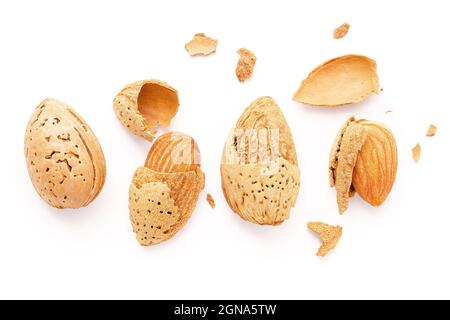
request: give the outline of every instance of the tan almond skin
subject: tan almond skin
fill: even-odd
[[[366,120],[356,120],[352,116],[344,125],[340,131],[333,145],[330,157],[329,173],[330,175],[330,185],[336,188],[338,207],[341,214],[347,210],[349,203],[349,198],[356,192],[367,202],[374,206],[378,206],[382,204],[389,194],[395,181],[398,163],[397,156],[397,149],[395,139],[392,133],[387,127],[380,123]]]
[[[168,127],[172,119],[176,115],[179,105],[178,91],[166,83],[159,80],[142,80],[126,85],[114,99],[113,106],[116,115],[121,123],[135,135],[140,136],[149,141],[153,141],[159,126]]]
[[[358,159],[354,168],[352,184],[359,196],[367,202],[374,206],[379,206],[386,200],[392,188],[395,181],[398,163],[396,142],[392,132],[382,124],[370,121],[364,120],[358,123],[363,126],[368,132],[367,138],[364,143],[358,155]]]
[[[70,208],[75,209],[86,206],[92,202],[99,194],[105,182],[106,168],[104,156],[100,145],[94,133],[80,115],[68,105],[58,100],[49,98],[44,100],[35,110],[27,126],[24,143],[26,160],[29,174],[34,187],[43,200],[52,206],[61,209]]]
[[[154,142],[149,152],[146,160],[145,167],[158,172],[172,173],[181,172],[194,171],[200,168],[201,157],[198,146],[194,139],[187,135],[179,132],[171,132],[162,135]]]
[[[197,145],[192,138],[184,134],[176,132],[169,132],[158,138],[150,150],[144,167],[139,168],[135,174],[129,192],[129,199],[130,219],[138,242],[143,246],[155,245],[171,239],[188,221],[197,203],[200,194],[204,187],[205,176],[200,167],[200,153]]]
[[[327,106],[332,107],[361,102],[371,94],[379,92],[379,81],[377,73],[377,66],[375,61],[367,57],[359,55],[347,55],[332,59],[315,68],[302,83],[300,87],[293,96],[293,100],[307,105],[318,106]]]
[[[224,148],[221,167],[222,189],[230,208],[242,218],[250,222],[262,225],[278,225],[289,218],[290,211],[297,199],[300,185],[300,171],[297,164],[297,157],[295,147],[291,133],[286,121],[280,109],[274,100],[269,97],[262,97],[253,102],[244,112],[238,121]]]

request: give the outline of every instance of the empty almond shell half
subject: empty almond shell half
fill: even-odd
[[[145,80],[135,82],[128,85],[114,98],[113,106],[116,114],[121,123],[133,133],[150,141],[154,139],[158,126],[168,127],[171,121],[178,111],[179,101],[177,90],[166,83],[158,80]]]
[[[204,189],[204,183],[205,177],[200,168],[200,153],[197,145],[191,137],[181,133],[170,132],[163,135],[156,140],[149,153],[145,166],[138,169],[133,178],[129,191],[129,206],[131,223],[137,239],[142,246],[148,246],[155,245],[170,239],[185,225],[191,216],[199,197],[200,192]]]
[[[396,177],[397,167],[397,149],[395,139],[392,133],[387,127],[380,123],[366,120],[356,120],[352,117],[346,121],[338,134],[333,145],[330,157],[329,169],[330,185],[336,189],[338,207],[341,214],[349,207],[349,198],[356,193],[364,200],[374,206],[378,206],[382,204],[388,196],[393,186]]]
[[[359,55],[346,55],[327,61],[312,71],[306,79],[302,83],[300,87],[293,96],[293,100],[309,105],[318,106],[336,106],[357,103],[367,98],[370,94],[379,92],[379,79],[377,73],[377,66],[375,61],[367,57]]]
[[[291,208],[295,205],[300,185],[300,171],[297,164],[297,157],[294,143],[290,130],[281,110],[273,99],[269,97],[262,97],[253,102],[242,114],[225,145],[222,160],[221,169],[222,187],[224,195],[231,209],[245,220],[262,225],[279,225],[289,217]]]

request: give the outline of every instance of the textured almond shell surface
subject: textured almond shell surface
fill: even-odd
[[[191,216],[198,200],[199,195],[204,187],[204,175],[199,168],[195,171],[170,173],[164,173],[156,172],[148,168],[142,167],[137,170],[134,176],[129,192],[129,201],[130,217],[133,229],[140,244],[144,246],[155,245],[170,239],[185,225]]]
[[[79,208],[87,205],[95,199],[101,190],[105,182],[106,168],[104,156],[100,145],[94,133],[80,115],[65,103],[54,99],[45,99],[37,108],[33,114],[27,127],[25,138],[25,153],[28,170],[31,180],[38,194],[50,205],[57,208]]]
[[[368,57],[357,55],[346,55],[328,61],[313,70],[309,75],[302,83],[300,87],[294,95],[293,99],[298,102],[315,106],[336,106],[360,102],[366,98],[372,93],[379,93],[379,81],[376,69],[376,62]]]
[[[282,113],[275,101],[269,97],[262,97],[253,102],[244,112],[237,123],[225,146],[222,158],[221,172],[223,193],[231,209],[245,220],[262,225],[278,225],[288,218],[291,208],[295,205],[300,185],[300,171],[297,165],[297,157],[294,144],[290,130]]]
[[[349,199],[354,193],[352,186],[353,171],[357,161],[359,151],[362,147],[367,137],[367,131],[363,126],[356,123],[354,118],[352,116],[344,125],[341,129],[333,145],[330,157],[329,173],[330,179],[330,185],[336,189],[339,212],[342,213],[348,208],[349,203]]]
[[[129,190],[129,205],[131,222],[138,241],[143,246],[155,245],[171,238],[185,225],[191,216],[199,197],[200,192],[204,189],[204,183],[205,177],[200,168],[200,153],[194,139],[182,133],[170,132],[159,137],[151,148],[144,167],[137,170]]]
[[[242,48],[237,51],[237,52],[240,56],[235,72],[237,77],[240,82],[243,82],[247,80],[252,76],[255,64],[257,59],[253,52],[247,49],[243,48]]]
[[[367,137],[359,153],[357,161],[354,170],[352,183],[358,195],[373,206],[379,206],[385,201],[391,190],[395,181],[398,163],[397,156],[397,149],[395,139],[391,131],[382,124],[371,121],[363,120],[358,123],[363,126],[368,132]]]
[[[146,167],[158,172],[166,172],[168,173],[194,171],[200,167],[201,158],[199,149],[197,144],[193,138],[185,134],[178,132],[170,132],[162,135],[154,142],[148,154],[145,165]]]
[[[178,91],[166,83],[158,80],[145,80],[135,82],[127,85],[123,89],[114,99],[113,106],[116,114],[121,123],[133,133],[146,139],[152,141],[156,134],[159,126],[168,127],[172,119],[176,115],[179,106]]]

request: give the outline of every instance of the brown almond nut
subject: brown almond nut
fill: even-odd
[[[297,157],[294,143],[290,130],[281,110],[273,99],[269,97],[262,97],[253,102],[242,114],[224,147],[221,168],[222,187],[224,195],[231,209],[245,220],[262,225],[278,225],[288,218],[291,209],[295,204],[298,195],[300,184],[300,171],[297,164]]]
[[[30,120],[26,129],[25,140],[25,153],[28,170],[31,180],[36,190],[43,200],[53,207],[60,208],[78,208],[86,206],[94,200],[100,192],[105,182],[106,168],[104,156],[99,142],[91,129],[78,113],[68,105],[58,100],[52,99],[46,99],[37,107]]]
[[[336,188],[339,210],[341,214],[348,208],[349,199],[356,192],[367,202],[374,206],[378,206],[382,204],[389,194],[395,181],[397,169],[397,149],[395,139],[392,133],[387,127],[380,123],[366,120],[356,120],[352,116],[343,126],[334,142],[330,156],[329,175],[330,173],[330,185]]]
[[[192,138],[182,133],[171,132],[163,135],[156,140],[149,153],[145,166],[138,169],[135,174],[129,190],[129,201],[130,219],[138,242],[143,246],[155,245],[170,239],[185,225],[191,216],[199,197],[200,192],[204,189],[205,176],[200,167],[200,153],[197,145]]]
[[[346,55],[328,61],[314,69],[302,83],[300,87],[293,96],[293,100],[304,104],[316,106],[336,106],[350,104],[359,102],[367,98],[370,94],[379,92],[379,81],[377,73],[377,66],[375,61],[367,57],[359,55]]]
[[[159,126],[168,127],[172,119],[176,115],[179,106],[178,91],[166,83],[158,80],[145,80],[135,82],[128,85],[114,98],[113,106],[116,114],[121,123],[133,133],[150,141],[154,139],[156,133]]]

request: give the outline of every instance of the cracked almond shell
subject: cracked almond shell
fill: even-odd
[[[222,187],[224,195],[231,209],[245,220],[262,225],[279,225],[289,217],[291,208],[295,205],[300,185],[300,171],[297,164],[297,157],[294,143],[290,130],[281,110],[273,99],[269,97],[262,97],[253,102],[242,114],[224,147],[221,168]]]
[[[171,121],[178,111],[179,101],[177,90],[166,83],[158,80],[146,80],[134,82],[128,85],[114,98],[113,106],[116,114],[121,123],[133,133],[146,139],[152,141],[156,134],[159,126],[168,127]]]
[[[379,92],[379,81],[377,73],[377,66],[375,61],[367,57],[359,55],[346,55],[328,61],[314,69],[304,81],[294,95],[293,99],[298,102],[309,105],[318,106],[336,106],[361,102],[371,94]]]
[[[208,37],[203,33],[198,33],[194,35],[193,39],[186,44],[185,48],[191,56],[206,56],[216,52],[218,40]]]
[[[349,198],[353,196],[355,192],[364,200],[374,206],[378,206],[382,204],[388,196],[392,188],[395,181],[397,169],[397,149],[395,139],[392,133],[387,127],[380,123],[366,120],[356,120],[352,116],[343,126],[335,139],[330,156],[329,172],[330,180],[330,185],[336,189],[337,197],[337,201],[340,213],[345,212],[349,204]]]
[[[307,225],[309,229],[318,235],[322,241],[322,245],[318,250],[316,255],[322,257],[326,256],[329,252],[335,248],[340,239],[342,235],[342,226],[332,226],[322,222],[309,222]]]
[[[138,242],[143,246],[155,245],[170,239],[185,225],[191,216],[199,197],[200,192],[204,189],[205,176],[200,167],[200,153],[197,145],[192,138],[182,133],[171,132],[163,135],[157,139],[150,150],[145,166],[138,169],[133,178],[129,191],[129,206],[131,223]]]
[[[100,145],[94,133],[80,115],[75,112],[70,106],[58,100],[52,99],[46,99],[37,107],[28,124],[25,137],[25,153],[28,170],[31,180],[40,197],[50,205],[57,208],[78,208],[86,206],[94,200],[100,192],[105,182],[106,169],[104,156]]]

